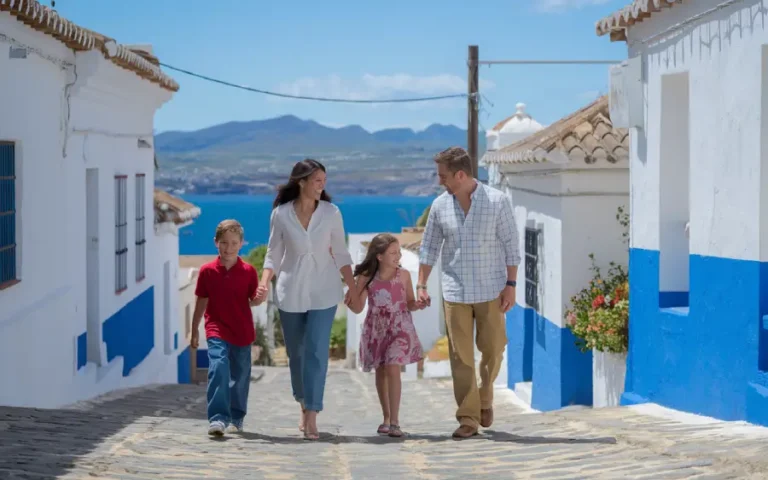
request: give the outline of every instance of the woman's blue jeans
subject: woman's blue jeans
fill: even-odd
[[[323,399],[329,360],[329,348],[331,331],[337,306],[322,310],[312,310],[301,313],[279,311],[289,363],[293,396],[305,409],[318,412],[323,410]]]

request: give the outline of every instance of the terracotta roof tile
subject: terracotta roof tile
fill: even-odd
[[[682,2],[682,0],[634,0],[631,4],[596,22],[596,31],[598,36],[602,36],[609,33],[612,41],[626,41],[626,29],[631,26],[644,20],[663,9],[671,7]]]
[[[169,222],[177,224],[183,224],[199,216],[201,212],[200,208],[192,204],[159,189],[154,189],[154,196],[155,223],[164,223]]]
[[[484,164],[512,164],[549,162],[553,152],[560,152],[572,162],[581,161],[590,164],[603,160],[614,163],[628,158],[629,146],[628,130],[614,128],[609,117],[608,96],[603,96],[598,100],[542,130],[516,143],[494,152],[488,152],[483,159]]]
[[[80,26],[62,17],[52,8],[42,5],[36,0],[0,0],[0,11],[6,11],[31,28],[53,37],[75,51],[83,51],[95,49],[100,50],[105,57],[117,65],[130,71],[170,91],[177,91],[179,87],[178,83],[171,77],[162,72],[158,64],[149,59],[146,53],[138,53],[118,44],[114,40]]]

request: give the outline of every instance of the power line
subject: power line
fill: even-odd
[[[433,101],[457,98],[467,98],[469,94],[456,94],[425,97],[394,99],[350,99],[293,95],[259,89],[214,78],[176,67],[160,62],[161,66],[190,76],[226,86],[256,93],[272,96],[292,99],[339,103],[373,104],[394,103],[408,103]]]
[[[621,63],[621,61],[611,60],[484,60],[486,61],[481,60],[477,63],[481,65],[508,64],[527,65],[595,65],[616,64]]]

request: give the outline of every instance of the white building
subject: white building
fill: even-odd
[[[599,265],[604,268],[611,260],[626,265],[628,251],[622,241],[621,227],[616,220],[617,209],[628,202],[628,136],[626,132],[614,129],[609,118],[607,96],[597,101],[523,140],[494,152],[487,153],[483,159],[489,170],[489,184],[511,195],[520,234],[520,250],[524,255],[518,274],[517,303],[507,315],[507,369],[506,384],[538,410],[550,410],[573,404],[591,405],[592,401],[592,354],[579,352],[574,335],[565,326],[563,319],[570,298],[588,285],[591,278],[589,254],[594,252]]]
[[[628,44],[628,62],[612,70],[612,111],[631,132],[630,341],[624,404],[655,402],[665,406],[727,420],[743,420],[768,426],[768,287],[768,104],[768,27],[766,21],[767,2],[759,0],[730,1],[710,0],[675,2],[668,0],[639,0],[597,23],[597,33]],[[690,221],[690,234],[686,237],[685,226]]]
[[[202,213],[198,207],[159,189],[154,189],[154,219],[158,256],[160,260],[155,267],[162,270],[158,272],[163,281],[162,321],[163,327],[163,337],[174,343],[166,345],[177,357],[177,382],[182,383],[191,383],[196,377],[197,363],[193,352],[189,345],[191,334],[192,319],[196,298],[194,294],[198,270],[194,269],[180,268],[179,243],[179,230],[189,224]]]
[[[526,111],[526,105],[519,102],[516,106],[516,113],[495,125],[492,129],[486,132],[486,150],[489,152],[498,150],[517,142],[532,134],[537,132],[544,127],[531,117]],[[480,164],[484,166],[485,162],[481,159]]]
[[[35,0],[0,0],[0,45],[5,53],[0,56],[0,275],[0,385],[0,404],[45,407],[54,407],[114,389],[156,382],[178,381],[178,341],[176,263],[162,233],[153,233],[154,150],[152,146],[155,113],[178,89],[178,84],[161,71],[150,47],[128,47],[68,21]]]

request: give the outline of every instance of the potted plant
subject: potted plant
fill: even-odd
[[[588,286],[571,298],[571,308],[566,311],[566,324],[577,338],[577,346],[584,352],[592,350],[593,354],[593,407],[617,406],[624,389],[628,345],[629,297],[629,278],[627,270],[622,266],[611,262],[605,276],[596,264],[594,255],[590,254],[593,276]],[[628,217],[620,207],[617,218],[624,227],[628,226]],[[624,239],[629,236],[625,232]]]

